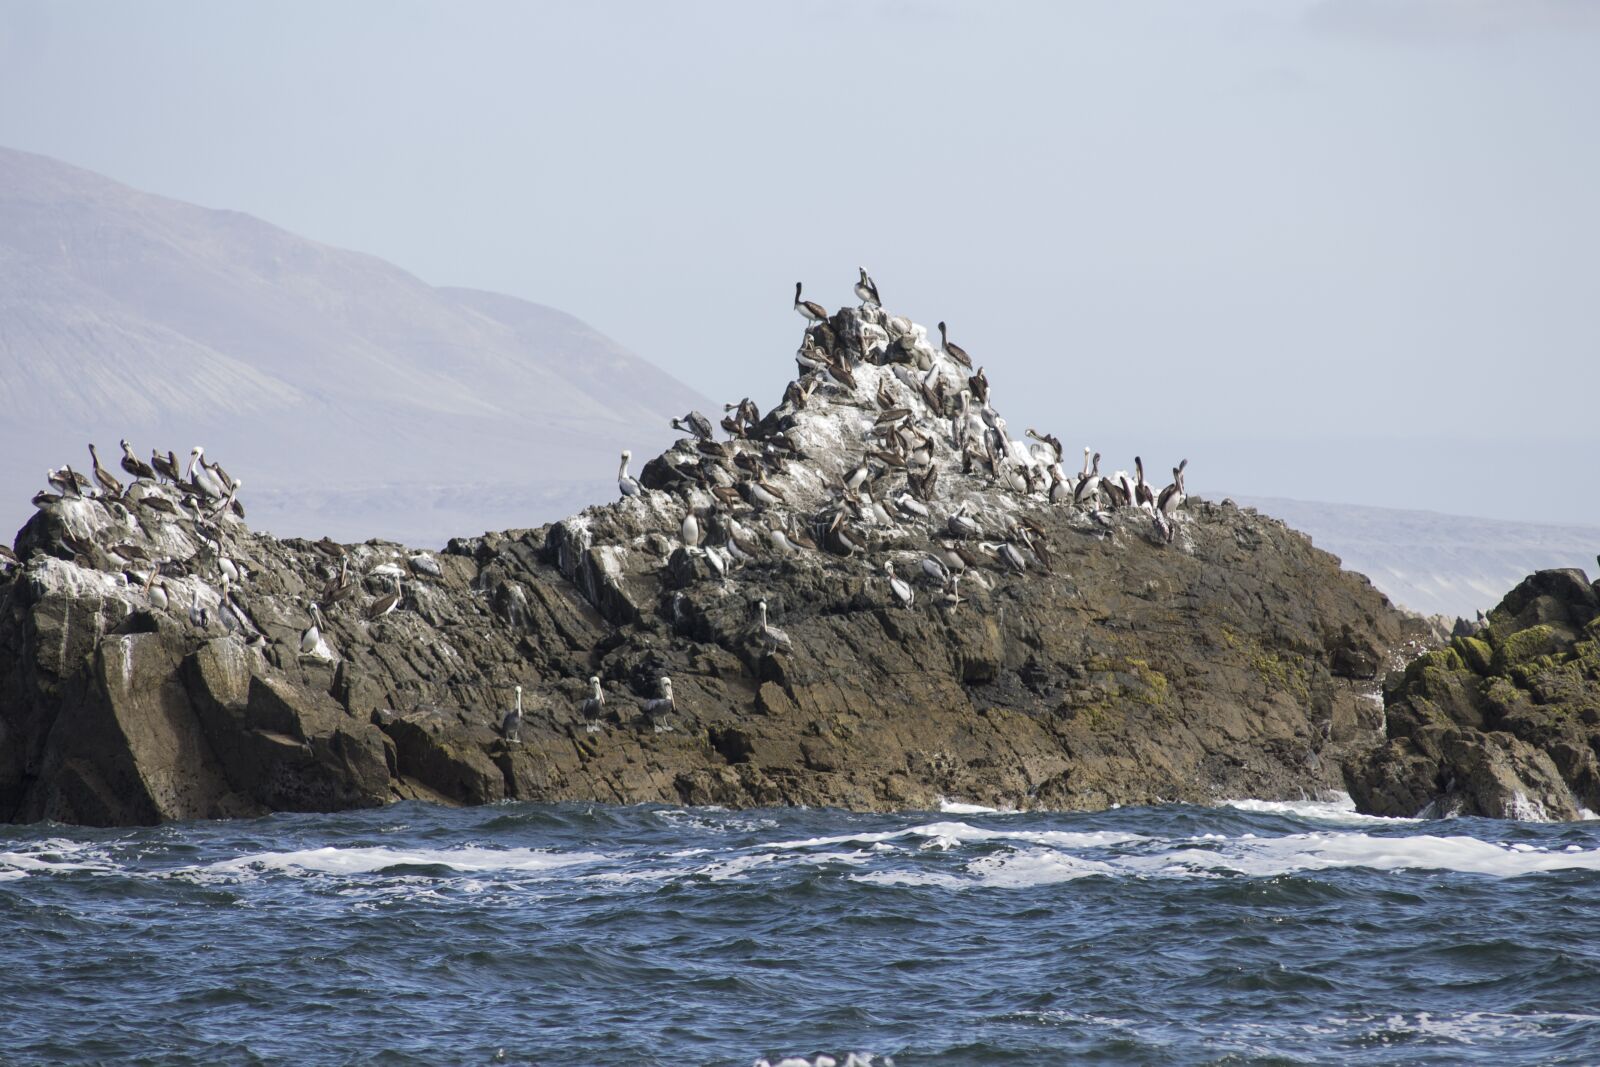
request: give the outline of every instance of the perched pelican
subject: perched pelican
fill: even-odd
[[[756,635],[768,654],[774,654],[778,652],[792,652],[792,644],[787,634],[781,629],[771,625],[768,621],[768,605],[764,598],[758,601],[758,623]]]
[[[822,323],[827,320],[826,309],[817,303],[801,299],[802,283],[797,281],[795,292],[794,307],[798,314],[810,324]]]
[[[1078,484],[1074,492],[1074,502],[1084,504],[1099,491],[1101,480],[1098,470],[1101,456],[1097,451],[1092,457],[1092,468]]]
[[[926,555],[921,562],[921,571],[929,579],[942,586],[949,582],[951,575],[950,569],[938,557],[931,555]]]
[[[675,704],[672,691],[672,683],[669,676],[663,675],[659,682],[660,697],[646,700],[643,705],[643,711],[651,723],[655,725],[658,732],[663,729],[657,718],[675,713]]]
[[[402,597],[402,578],[396,577],[394,581],[394,591],[374,601],[367,611],[367,617],[370,621],[388,615],[397,609]]]
[[[946,611],[953,611],[962,602],[958,588],[961,575],[957,574],[951,576],[948,584],[942,592],[936,603],[938,607]]]
[[[192,449],[190,462],[185,478],[202,491],[205,495],[214,499],[225,497],[227,491],[225,486],[204,462],[204,448],[198,445]]]
[[[1186,499],[1184,488],[1184,473],[1188,459],[1184,459],[1178,467],[1172,468],[1173,482],[1163,489],[1157,500],[1157,508],[1169,520],[1178,507],[1182,506]]]
[[[1136,456],[1135,461],[1137,476],[1137,482],[1135,488],[1135,500],[1137,505],[1147,507],[1153,507],[1155,503],[1154,491],[1146,481],[1141,457]]]
[[[854,288],[855,293],[862,302],[863,306],[870,304],[881,307],[881,303],[878,292],[874,282],[863,267],[858,267],[860,277]]]
[[[628,466],[631,459],[631,451],[625,449],[621,452],[618,478],[618,486],[623,497],[633,497],[640,496],[643,490],[639,481],[628,473]]]
[[[189,621],[195,628],[205,630],[209,621],[209,612],[201,603],[200,587],[197,585],[193,592],[192,601],[189,611]]]
[[[145,592],[153,606],[164,611],[169,607],[169,599],[164,580],[159,575],[158,571],[153,570],[145,586]]]
[[[604,712],[606,699],[598,676],[591,676],[589,680],[590,688],[590,696],[584,700],[580,707],[581,713],[588,725],[588,732],[592,733],[597,731],[600,727],[599,721]]]
[[[321,625],[322,619],[318,605],[314,602],[309,605],[310,624],[302,633],[299,644],[299,652],[303,655],[314,654],[321,640]]]
[[[701,440],[711,440],[713,436],[713,428],[708,418],[697,410],[692,410],[682,418],[674,418],[669,424],[674,428],[691,434]]]
[[[170,451],[165,458],[152,449],[151,464],[156,474],[160,475],[175,484],[180,480],[180,472],[174,455]]]
[[[1002,564],[1013,571],[1019,573],[1024,573],[1027,567],[1025,559],[1015,546],[1009,542],[1001,542],[995,543],[985,542],[980,546],[993,553]]]
[[[501,734],[509,744],[521,744],[520,732],[523,720],[522,697],[522,685],[515,685],[515,705],[504,717],[501,724]]]
[[[94,443],[90,443],[88,446],[92,461],[92,474],[102,490],[106,495],[119,497],[125,494],[122,484],[113,476],[101,466]]]
[[[223,579],[230,582],[238,582],[240,578],[240,570],[232,560],[226,556],[220,554],[220,543],[215,543],[218,553],[217,563],[218,569]]]
[[[895,599],[902,607],[909,608],[914,607],[915,597],[915,592],[909,584],[896,576],[892,562],[884,561],[883,568],[888,577],[891,592]]]
[[[962,366],[970,370],[974,366],[971,358],[960,346],[948,342],[946,325],[945,321],[940,321],[937,326],[941,339],[941,346],[946,355]],[[980,403],[984,400],[986,396],[978,396]]]
[[[957,511],[948,518],[947,527],[952,536],[957,538],[974,539],[981,535],[981,529],[977,523],[966,514],[967,508],[964,503]]]
[[[135,455],[129,443],[125,438],[119,442],[124,454],[121,463],[121,468],[136,480],[155,480],[155,472],[150,465],[146,464]]]

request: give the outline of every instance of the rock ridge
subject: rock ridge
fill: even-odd
[[[347,546],[257,533],[226,507],[207,515],[184,489],[140,478],[121,496],[90,491],[42,500],[0,573],[0,819],[107,825],[375,806],[405,798],[471,805],[506,800],[932,809],[945,797],[1003,808],[1065,808],[1242,797],[1292,798],[1341,788],[1346,767],[1383,740],[1378,678],[1422,637],[1417,624],[1301,534],[1250,510],[1185,496],[1166,512],[1064,476],[1054,439],[1012,440],[981,371],[970,375],[919,326],[866,304],[807,326],[796,380],[772,411],[735,405],[720,441],[693,433],[641,467],[637,493],[544,527],[458,538],[436,553],[376,540]],[[524,708],[518,743],[501,729],[519,684]],[[591,677],[600,679],[604,713],[585,715]],[[753,621],[764,600],[782,643]],[[672,679],[671,708],[660,707],[661,678]]]

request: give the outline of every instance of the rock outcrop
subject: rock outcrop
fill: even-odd
[[[1386,744],[1346,764],[1348,788],[1361,810],[1380,815],[1457,814],[1520,819],[1575,819],[1583,808],[1600,811],[1600,593],[1581,570],[1541,570],[1521,582],[1489,615],[1489,624],[1474,634],[1459,633],[1444,647],[1423,654],[1385,682]]]
[[[1164,525],[1147,508],[1049,502],[1050,452],[1030,454],[976,401],[962,371],[915,326],[868,306],[810,328],[802,358],[838,366],[807,373],[772,413],[730,416],[728,442],[682,441],[641,470],[642,492],[546,527],[458,539],[436,554],[376,541],[347,546],[255,534],[232,513],[203,517],[180,490],[140,480],[122,497],[48,499],[16,539],[18,561],[0,579],[0,819],[111,824],[379,805],[402,797],[471,804],[513,799],[742,805],[805,804],[870,809],[934,806],[941,796],[997,806],[1071,808],[1236,796],[1295,797],[1341,786],[1344,762],[1382,739],[1377,679],[1418,631],[1368,583],[1283,524],[1230,504],[1189,499]],[[526,709],[517,744],[499,731],[519,684]],[[756,632],[752,609],[763,598],[787,645]],[[957,586],[923,573],[928,554],[964,572]],[[608,699],[598,720],[580,711],[593,675]],[[673,708],[645,717],[663,676],[673,679]],[[886,562],[915,590],[909,607],[891,592]],[[1521,766],[1511,751],[1485,777]],[[379,615],[382,597],[398,592],[397,609]]]

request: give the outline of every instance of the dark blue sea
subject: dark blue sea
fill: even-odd
[[[508,805],[462,811],[410,804],[374,811],[114,830],[0,827],[0,1063],[677,1065],[858,1064],[1328,1064],[1591,1063],[1600,1061],[1600,823],[1541,825],[1463,819],[1431,822],[1365,819],[1332,804],[1243,804],[1213,808],[1174,806],[1086,814],[1002,814],[950,804],[944,812],[862,815],[831,811]]]

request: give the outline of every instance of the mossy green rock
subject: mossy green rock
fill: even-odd
[[[1540,572],[1523,581],[1491,614],[1495,625],[1473,636],[1456,636],[1449,647],[1421,654],[1385,685],[1387,743],[1345,766],[1346,783],[1360,810],[1379,815],[1414,815],[1423,810],[1516,819],[1575,819],[1579,805],[1593,809],[1600,803],[1600,601],[1581,570]]]

